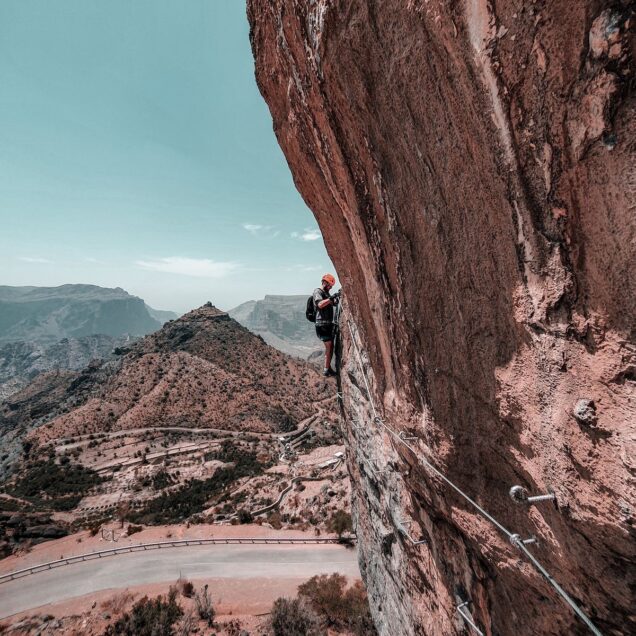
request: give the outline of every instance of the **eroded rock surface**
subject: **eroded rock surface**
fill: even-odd
[[[380,633],[453,635],[466,629],[455,607],[465,599],[475,621],[486,634],[584,634],[588,630],[500,531],[423,466],[416,455],[425,456],[512,532],[540,539],[530,549],[605,634],[628,634],[636,629],[629,584],[634,584],[633,493],[635,397],[636,257],[636,107],[633,91],[633,19],[628,4],[573,0],[569,3],[412,0],[374,2],[247,0],[256,75],[299,191],[313,210],[346,291],[347,320],[357,329],[372,392],[367,394],[345,323],[344,404],[361,564]],[[521,485],[531,494],[556,492],[557,504],[515,505],[507,494],[512,485]],[[371,398],[389,427],[414,437],[415,455],[372,421]],[[581,400],[594,404],[594,426],[584,424],[574,415]],[[414,547],[399,527],[429,542]]]

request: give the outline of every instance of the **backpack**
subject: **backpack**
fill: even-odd
[[[316,319],[316,310],[313,295],[307,299],[306,310],[305,314],[308,321],[315,323]]]

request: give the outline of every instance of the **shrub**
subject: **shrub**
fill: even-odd
[[[377,634],[370,612],[367,593],[361,581],[357,581],[345,592],[345,604],[348,611],[347,628],[352,631],[355,636],[369,636]]]
[[[253,518],[252,514],[248,511],[244,509],[241,509],[238,513],[238,519],[240,524],[247,524],[252,523],[253,519]]]
[[[352,519],[350,514],[340,510],[332,516],[328,523],[328,530],[337,534],[339,539],[340,539],[345,532],[352,532]]]
[[[61,495],[81,494],[102,481],[98,474],[91,469],[78,465],[67,465],[63,467],[55,463],[50,457],[47,461],[36,462],[30,466],[21,479],[17,481],[11,490],[15,495],[25,498],[35,498],[43,496],[53,497]]]
[[[346,587],[346,578],[339,574],[314,576],[299,587],[298,592],[299,598],[304,599],[313,609],[320,616],[324,619],[328,627],[352,632],[357,636],[368,636],[376,633],[370,614],[366,591],[359,580],[347,590]]]
[[[322,627],[320,618],[307,602],[301,599],[278,598],[274,603],[271,610],[270,619],[270,627],[274,636],[323,636],[326,632]]]
[[[187,598],[192,598],[194,595],[194,585],[189,581],[180,577],[177,582],[177,588],[182,595]]]
[[[176,601],[177,592],[175,588],[171,588],[166,599],[162,596],[150,600],[145,596],[133,605],[132,609],[115,622],[107,627],[104,636],[172,636],[174,623],[183,615],[183,611]]]
[[[152,478],[152,485],[153,489],[158,490],[162,490],[171,484],[172,482],[167,472],[163,470],[155,474]]]
[[[126,605],[134,599],[134,595],[126,590],[125,591],[118,593],[101,603],[101,608],[113,614],[120,614]]]
[[[127,532],[128,536],[130,536],[143,530],[143,526],[139,525],[128,524]]]
[[[164,524],[182,521],[193,514],[201,512],[212,497],[218,495],[235,481],[244,477],[260,475],[263,471],[263,465],[256,460],[256,454],[243,449],[226,440],[219,451],[211,454],[212,458],[227,462],[234,462],[233,466],[217,468],[213,476],[205,480],[191,480],[173,492],[165,492],[160,496],[148,502],[144,509],[129,516],[130,520],[138,522]],[[206,455],[206,460],[211,458]]]
[[[64,497],[51,500],[50,503],[51,508],[56,511],[69,511],[74,509],[78,505],[82,498],[81,496],[70,496],[68,497]]]
[[[206,621],[209,627],[213,627],[216,613],[208,589],[208,585],[206,584],[201,591],[197,592],[194,598],[195,600],[195,605],[199,618]]]

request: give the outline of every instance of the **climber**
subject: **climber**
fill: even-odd
[[[325,363],[323,373],[325,377],[337,376],[337,372],[331,368],[331,363],[334,346],[335,327],[334,322],[334,306],[339,302],[340,292],[333,295],[329,295],[329,290],[332,289],[336,282],[334,276],[330,274],[325,274],[322,278],[321,287],[315,289],[313,295],[313,302],[315,309],[315,321],[316,333],[318,337],[325,345]]]

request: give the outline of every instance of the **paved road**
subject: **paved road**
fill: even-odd
[[[336,545],[269,546],[211,545],[128,553],[89,562],[79,563],[40,573],[1,585],[0,593],[0,619],[21,611],[105,589],[176,580],[180,576],[191,579],[203,579],[207,577],[235,579],[246,579],[258,577],[295,577],[308,578],[317,574],[338,572],[348,576],[359,576],[356,551]]]

